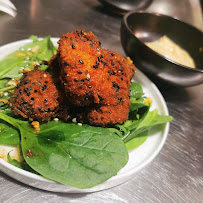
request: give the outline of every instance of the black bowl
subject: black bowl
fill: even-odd
[[[148,76],[157,77],[170,83],[175,85],[184,86],[190,86],[197,85],[203,83],[203,33],[189,24],[183,22],[168,16],[154,13],[149,13],[137,12],[133,11],[125,15],[122,22],[121,27],[121,42],[125,52],[133,61],[136,67],[148,75]],[[153,41],[165,35],[171,39],[177,44],[188,52],[191,56],[195,62],[196,68],[190,68],[175,62],[159,54],[148,47],[145,42]]]

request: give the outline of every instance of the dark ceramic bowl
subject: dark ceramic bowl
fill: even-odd
[[[197,85],[203,83],[203,33],[197,29],[190,25],[178,20],[171,17],[159,14],[152,13],[134,12],[129,13],[124,16],[121,27],[121,39],[122,45],[126,53],[133,61],[136,67],[148,75],[148,76],[157,77],[170,83],[175,85],[184,86],[190,86]],[[177,44],[188,52],[191,56],[195,62],[196,68],[190,68],[175,62],[161,55],[154,51],[144,44],[146,42],[153,41],[165,35],[167,36]]]

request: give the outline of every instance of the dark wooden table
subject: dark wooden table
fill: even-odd
[[[0,202],[62,202],[142,202],[162,202],[166,203],[175,202],[203,202],[203,96],[203,85],[187,88],[173,87],[155,82],[166,100],[170,114],[175,118],[170,126],[170,132],[166,143],[160,153],[153,162],[143,169],[135,174],[133,179],[117,187],[96,193],[86,194],[65,194],[49,192],[30,187],[19,182],[0,172]],[[53,37],[59,37],[64,33],[83,28],[96,34],[102,43],[103,47],[116,51],[125,56],[120,41],[120,24],[122,17],[109,13],[95,0],[40,0],[14,0],[12,1],[17,8],[17,16],[14,18],[6,14],[0,13],[0,45],[27,38],[33,34],[42,37],[49,35]],[[147,10],[157,12],[174,16],[203,30],[202,14],[199,0],[154,0]]]

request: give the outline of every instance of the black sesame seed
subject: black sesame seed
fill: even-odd
[[[45,83],[48,83],[48,81],[45,81]]]
[[[81,34],[78,34],[79,37],[81,37]]]
[[[99,52],[100,51],[99,48],[97,48],[95,49]]]
[[[27,79],[24,83],[24,85],[28,84],[28,83]]]
[[[83,64],[85,63],[81,60],[78,61],[82,64]]]
[[[49,99],[44,99],[44,103],[46,103],[48,100]]]
[[[102,60],[101,61],[103,65],[107,65],[107,63]]]
[[[42,91],[46,90],[44,88],[44,85],[41,89],[42,89]]]
[[[24,92],[26,92],[27,94],[28,88],[24,88]]]
[[[85,31],[81,30],[81,34],[85,33],[83,32]]]
[[[99,40],[99,46],[101,46],[101,42]]]
[[[95,64],[97,65],[93,65],[93,69],[94,67],[95,69],[99,67],[99,63]]]
[[[22,94],[22,90],[20,89],[19,88],[19,93]]]
[[[116,63],[111,63],[112,66],[116,65],[114,64]]]
[[[91,79],[89,78],[84,78],[88,81]]]
[[[103,58],[103,55],[101,53],[101,58]]]
[[[30,96],[30,92],[29,93],[28,91],[27,96]]]
[[[88,88],[92,88],[92,86],[88,86]]]
[[[121,77],[121,80],[123,80],[123,77]]]
[[[31,100],[34,100],[33,96],[32,98],[31,96]]]
[[[76,78],[73,80],[76,82],[80,81]]]
[[[69,63],[68,62],[64,62],[65,67],[66,66],[69,66]]]
[[[27,100],[26,102],[24,98],[23,103],[23,104],[27,104]]]
[[[78,74],[82,74],[82,72],[80,71],[78,71]]]
[[[90,47],[93,47],[94,45],[94,43],[90,43]]]
[[[72,49],[75,49],[75,45],[73,43],[72,45]]]
[[[20,88],[19,87],[19,84],[17,84],[16,89]]]
[[[101,62],[101,58],[99,57],[97,58],[99,62]]]
[[[47,112],[50,112],[50,108],[46,109],[49,111]]]
[[[37,91],[38,90],[34,90],[35,94]]]

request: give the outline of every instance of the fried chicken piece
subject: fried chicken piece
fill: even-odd
[[[47,72],[39,70],[32,70],[24,73],[20,80],[19,84],[15,87],[13,98],[10,99],[10,103],[12,104],[12,109],[15,115],[20,115],[25,118],[27,118],[31,121],[35,120],[40,121],[48,121],[52,118],[56,117],[59,109],[59,93],[54,83],[53,77]]]
[[[89,123],[93,125],[99,125],[104,126],[109,124],[122,123],[127,120],[129,112],[129,107],[130,103],[129,96],[129,90],[131,82],[131,79],[134,75],[136,69],[132,62],[129,58],[125,59],[117,53],[102,48],[101,44],[92,32],[87,33],[83,30],[77,30],[75,32],[64,34],[58,43],[59,47],[56,54],[52,59],[49,64],[52,70],[58,74],[62,84],[67,101],[71,105],[80,107],[84,107],[85,114],[82,117]],[[110,111],[113,115],[108,115]]]
[[[131,61],[123,58],[123,57],[116,53],[103,49],[100,45],[99,41],[93,33],[89,32],[87,33],[80,30],[75,32],[64,34],[59,41],[58,56],[58,61],[60,66],[61,78],[67,98],[72,104],[79,106],[86,106],[90,105],[94,103],[108,105],[112,104],[115,105],[119,102],[120,98],[127,97],[130,84],[130,80],[134,73],[135,68]]]
[[[128,119],[129,109],[130,105],[130,101],[128,100],[124,101],[126,102],[120,102],[119,104],[115,105],[109,105],[111,106],[103,105],[99,106],[91,109],[87,112],[86,117],[87,122],[92,125],[97,126],[101,126],[105,127],[106,126],[110,126],[118,123],[121,124]]]

